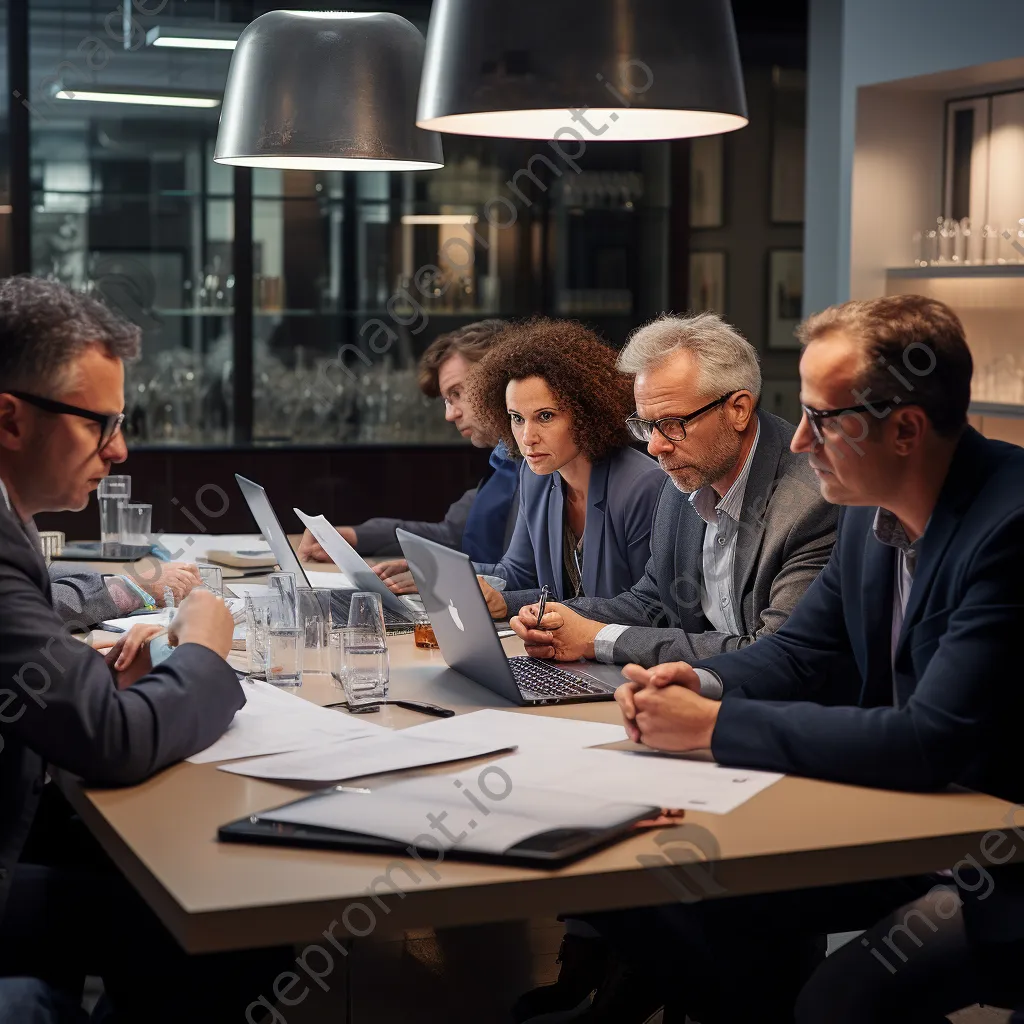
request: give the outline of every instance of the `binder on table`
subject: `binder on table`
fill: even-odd
[[[411,778],[369,791],[336,786],[225,825],[217,831],[221,841],[375,852],[408,857],[417,851],[437,860],[450,858],[554,869],[625,838],[637,823],[658,816],[660,808],[515,785],[498,763],[482,768],[475,766],[459,773]]]

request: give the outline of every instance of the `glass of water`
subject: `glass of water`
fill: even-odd
[[[359,629],[346,627],[329,632],[329,649],[332,680],[343,689],[350,708],[380,703],[387,699],[389,676],[389,657],[387,647],[375,633]]]
[[[197,567],[202,582],[202,586],[220,596],[223,596],[223,572],[221,566],[206,564],[199,564]]]
[[[122,539],[124,544],[129,545],[150,546],[152,542],[152,504],[135,504],[129,503],[123,506],[122,521]]]
[[[267,680],[275,685],[298,686],[302,683],[303,630],[298,611],[298,599],[294,573],[275,573],[268,576],[267,648],[266,665]]]
[[[298,614],[304,637],[304,646],[307,652],[321,652],[327,648],[327,636],[331,623],[331,590],[324,588],[298,589]]]

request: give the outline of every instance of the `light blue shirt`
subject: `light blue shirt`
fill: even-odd
[[[716,492],[710,484],[692,492],[689,499],[695,510],[706,524],[702,553],[701,601],[703,613],[716,631],[734,635],[742,634],[738,616],[734,583],[735,562],[745,491],[760,433],[759,420],[754,440],[742,468],[726,494],[718,501]],[[596,661],[614,663],[614,644],[618,637],[630,627],[620,624],[609,624],[600,630],[594,640]]]

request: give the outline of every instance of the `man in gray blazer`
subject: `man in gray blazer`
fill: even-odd
[[[53,608],[51,583],[31,520],[42,511],[84,508],[91,490],[127,452],[120,431],[124,401],[122,360],[137,355],[140,333],[97,302],[52,282],[19,277],[0,281],[0,974],[42,978],[63,988],[74,1005],[73,981],[86,973],[101,974],[120,1020],[240,1020],[256,983],[248,977],[243,991],[231,982],[231,1005],[195,985],[198,961],[188,959],[72,819],[54,784],[46,785],[47,767],[64,769],[98,785],[131,785],[213,743],[246,700],[235,673],[225,660],[234,630],[231,614],[215,595],[199,590],[184,601],[170,630],[177,649],[154,669],[144,648],[128,676],[116,678],[104,657],[73,637]]]
[[[647,572],[630,590],[608,600],[578,599],[561,606],[548,603],[543,630],[537,630],[534,609],[524,609],[513,624],[534,656],[568,661],[587,657],[611,663],[651,665],[666,661],[691,660],[742,647],[779,628],[828,559],[835,537],[838,509],[824,501],[806,460],[788,451],[795,427],[778,417],[755,409],[760,393],[760,373],[754,348],[713,313],[687,318],[668,315],[636,331],[620,355],[620,368],[635,375],[636,414],[630,424],[668,475],[655,512]]]

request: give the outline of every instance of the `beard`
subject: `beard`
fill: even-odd
[[[725,477],[735,466],[742,448],[742,439],[740,435],[723,423],[717,434],[706,442],[699,452],[674,453],[667,457],[659,456],[659,465],[670,477],[675,487],[683,493],[692,493]]]

